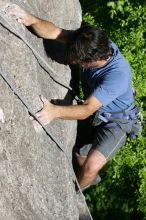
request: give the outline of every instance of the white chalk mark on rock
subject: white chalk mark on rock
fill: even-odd
[[[5,116],[3,111],[0,107],[0,120],[3,124],[5,121]]]

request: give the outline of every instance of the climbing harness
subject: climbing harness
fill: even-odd
[[[13,83],[12,82],[8,77],[6,73],[1,69],[0,70],[0,74],[2,78],[7,84],[13,92],[16,95],[26,108],[30,114],[31,115],[34,117],[41,126],[46,133],[50,138],[64,154],[67,159],[67,160],[72,171],[75,179],[75,182],[83,199],[86,209],[90,218],[90,220],[94,220],[93,219],[90,212],[85,200],[85,198],[80,187],[76,176],[72,167],[70,159],[64,149],[62,145],[56,138],[45,126],[36,115],[27,101],[20,93]],[[50,71],[53,73],[57,74],[53,68],[43,59],[40,55],[29,43],[29,42],[14,29],[4,16],[2,12],[0,10],[0,18],[1,16],[0,22],[3,26],[7,28],[5,24],[2,22],[2,18],[10,27],[12,31],[13,29],[13,33],[17,35],[18,37],[22,39],[23,42],[30,48],[37,59],[38,62],[41,67],[42,68],[47,72],[53,81],[66,88],[72,92],[74,93],[74,92],[71,87],[65,85],[59,82],[51,76],[49,72]],[[40,61],[40,60],[46,65],[49,70],[49,71],[42,65]],[[76,95],[76,100],[78,100],[79,99]]]
[[[139,107],[137,107],[133,102],[127,109],[117,112],[107,112],[101,113],[97,111],[93,120],[92,124],[93,126],[97,126],[104,122],[104,127],[108,128],[116,126],[119,124],[123,130],[127,133],[127,136],[134,139],[140,136],[141,135],[142,127],[142,122],[143,120],[139,111]]]

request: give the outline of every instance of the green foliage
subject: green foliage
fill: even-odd
[[[85,23],[89,23],[91,25],[95,25],[96,27],[96,23],[94,18],[91,14],[87,13],[85,13],[84,17],[84,21]]]
[[[99,185],[88,190],[86,197],[90,208],[95,219],[106,220],[108,219],[113,220],[130,220],[134,219],[141,220],[146,219],[146,140],[146,124],[145,126],[146,117],[146,44],[145,40],[146,36],[146,6],[145,1],[141,0],[134,1],[130,0],[118,0],[114,1],[104,0],[81,0],[81,4],[83,9],[83,21],[92,25],[94,25],[105,30],[110,37],[118,46],[131,65],[133,80],[133,84],[137,91],[136,102],[139,103],[142,112],[144,116],[144,120],[142,136],[136,140],[128,140],[127,144],[123,147],[113,159],[113,160],[109,162],[101,172],[102,181]]]
[[[142,138],[142,140],[138,139],[134,141],[129,141],[119,152],[112,161],[109,162],[104,169],[100,174],[103,180],[98,186],[94,187],[86,194],[87,200],[95,219],[109,219],[109,215],[112,220],[116,219],[120,220],[121,219],[127,220],[132,219],[144,219],[144,213],[146,213],[146,190],[145,192],[146,186],[146,171],[144,166],[146,162],[146,153],[143,154],[145,147],[146,138]]]

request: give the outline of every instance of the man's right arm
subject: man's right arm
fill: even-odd
[[[5,13],[6,13],[12,16],[15,16],[18,22],[23,24],[26,26],[31,26],[36,34],[39,36],[43,38],[55,40],[65,43],[68,41],[71,35],[70,36],[70,31],[68,31],[58,27],[54,24],[52,22],[41,19],[27,12],[21,8],[17,5],[13,4],[9,5],[5,8]]]

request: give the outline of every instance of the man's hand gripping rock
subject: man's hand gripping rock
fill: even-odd
[[[36,113],[36,117],[45,125],[48,124],[56,118],[56,116],[55,105],[54,105],[47,100],[47,99],[42,96],[40,96],[40,98],[43,104],[43,108],[39,111]],[[34,128],[38,129],[42,127],[41,126],[37,120],[35,120],[31,115],[30,119],[31,119],[34,126]]]
[[[29,26],[33,24],[34,20],[34,16],[30,14],[20,7],[18,5],[14,4],[9,4],[11,5],[6,5],[4,9],[4,12],[9,15],[15,17],[18,22],[26,26]]]

